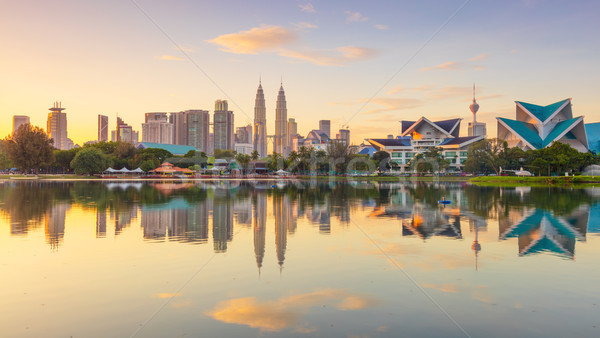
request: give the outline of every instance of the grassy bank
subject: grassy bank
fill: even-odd
[[[526,185],[545,186],[552,185],[556,186],[567,185],[592,184],[600,184],[600,177],[596,176],[592,177],[593,176],[551,176],[553,177],[546,176],[528,177],[506,176],[482,176],[480,177],[475,177],[470,179],[469,182],[479,185],[506,185],[511,186]]]
[[[384,176],[383,176],[298,176],[297,179],[310,180],[337,181],[371,181],[394,182],[423,182],[446,181],[451,181],[464,182],[468,181],[468,177],[441,176],[427,177],[423,176],[413,177]]]

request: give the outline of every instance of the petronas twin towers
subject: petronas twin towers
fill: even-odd
[[[291,148],[290,139],[288,136],[288,129],[287,110],[285,94],[282,84],[281,85],[278,94],[276,105],[275,136],[273,136],[274,146],[274,152],[278,153],[284,156],[288,155]],[[261,82],[259,81],[255,102],[254,115],[254,150],[256,150],[261,158],[268,156],[267,145],[266,110],[265,100]]]

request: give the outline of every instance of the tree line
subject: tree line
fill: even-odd
[[[38,173],[42,170],[47,173],[97,174],[109,167],[134,169],[138,167],[145,171],[153,170],[166,160],[180,167],[197,170],[208,167],[208,157],[205,153],[192,150],[183,156],[175,156],[166,150],[154,148],[138,149],[131,144],[122,142],[100,142],[87,144],[82,147],[69,150],[58,150],[53,147],[53,140],[49,138],[43,129],[26,123],[12,134],[0,141],[0,169],[17,168],[26,173]],[[555,142],[550,146],[542,149],[524,151],[518,147],[510,148],[506,141],[495,139],[485,139],[469,146],[467,159],[463,164],[463,171],[471,173],[500,174],[502,170],[517,170],[522,168],[538,175],[549,175],[567,172],[574,174],[582,172],[586,166],[600,162],[600,156],[590,152],[582,153],[565,143]],[[259,160],[265,161],[266,169],[273,172],[281,169],[298,174],[328,174],[339,175],[355,171],[370,172],[384,172],[398,167],[388,152],[378,151],[372,157],[358,154],[355,148],[340,142],[332,142],[324,149],[318,149],[303,146],[297,151],[292,151],[286,158],[276,152],[260,160],[257,151],[247,154],[241,154],[231,150],[214,149],[214,157],[236,161],[244,172],[251,170],[250,163]],[[408,162],[410,170],[420,173],[446,171],[450,166],[450,160],[443,158],[443,150],[438,147],[432,147],[426,151],[418,154]]]

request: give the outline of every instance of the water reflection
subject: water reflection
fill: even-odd
[[[397,220],[401,230],[395,234],[399,237],[418,238],[426,242],[435,237],[462,240],[464,230],[473,233],[475,238],[470,245],[476,256],[482,249],[478,234],[488,232],[490,221],[498,225],[499,241],[514,241],[520,256],[547,253],[571,259],[575,257],[575,250],[577,241],[585,241],[589,233],[600,233],[600,194],[594,189],[573,189],[476,187],[465,183],[400,183],[354,182],[342,184],[327,182],[279,182],[241,181],[143,184],[138,182],[133,183],[67,182],[11,182],[0,185],[0,210],[9,222],[11,236],[27,236],[30,231],[44,226],[46,242],[54,250],[58,250],[65,239],[65,222],[71,209],[75,206],[95,212],[95,236],[100,239],[107,237],[108,228],[114,226],[114,236],[118,237],[128,227],[139,223],[144,240],[207,244],[211,233],[214,252],[221,253],[226,252],[238,228],[252,229],[256,264],[259,274],[265,259],[267,228],[270,204],[274,226],[276,262],[280,269],[284,267],[289,236],[297,231],[298,219],[306,219],[320,234],[327,235],[332,233],[332,219],[341,226],[349,226],[353,213],[365,211],[370,218],[385,218]],[[443,207],[436,202],[443,196],[452,201],[451,205]]]

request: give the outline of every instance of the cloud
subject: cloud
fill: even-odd
[[[355,22],[363,22],[368,20],[370,18],[364,16],[358,12],[346,11],[345,12],[346,16],[346,20],[348,23]]]
[[[300,9],[304,12],[311,13],[315,13],[316,11],[312,3],[308,3],[306,4],[301,4],[299,5]]]
[[[459,288],[456,284],[438,284],[440,285],[433,284],[423,283],[425,284],[420,284],[425,288],[426,288],[438,290],[443,292],[452,293],[457,293]]]
[[[292,23],[292,26],[294,26],[295,30],[300,31],[306,32],[310,30],[318,28],[318,26],[314,24],[307,22],[300,22],[296,23]]]
[[[350,62],[366,60],[374,57],[379,54],[376,50],[355,46],[343,46],[331,49],[291,48],[285,46],[299,39],[296,32],[279,26],[263,26],[236,33],[222,35],[208,41],[208,42],[221,46],[220,50],[225,52],[237,54],[256,54],[260,52],[274,52],[281,56],[289,58],[298,61],[307,61],[317,65],[334,66],[341,66]],[[306,22],[301,22],[293,25],[298,29],[313,29],[318,27],[316,25]]]
[[[422,71],[443,70],[456,70],[460,68],[462,63],[454,61],[450,61],[450,62],[443,63],[432,67],[427,67],[419,69]]]
[[[297,40],[297,35],[292,31],[279,26],[270,26],[265,25],[253,28],[249,30],[236,33],[222,35],[208,41],[209,42],[221,46],[221,50],[226,52],[238,54],[256,54],[262,51],[270,51],[291,43]]]
[[[469,61],[478,61],[487,59],[489,56],[489,54],[485,53],[484,54],[480,54],[476,56],[469,59]]]
[[[181,293],[159,293],[152,296],[155,298],[162,298],[160,299],[172,298],[181,296]]]
[[[156,57],[160,60],[176,61],[180,61],[184,60],[184,58],[170,55],[163,55],[159,57]]]
[[[366,48],[353,46],[344,46],[329,50],[307,49],[300,51],[299,50],[283,49],[279,50],[279,55],[294,59],[307,61],[318,65],[329,66],[340,66],[355,61],[362,61],[372,58],[378,54],[378,52],[374,50]]]
[[[481,66],[475,66],[473,69],[477,71],[482,71],[486,69],[485,67]]]
[[[374,26],[374,27],[380,30],[386,30],[390,28],[387,25],[377,24],[375,25]]]
[[[347,311],[365,309],[379,304],[379,300],[362,295],[353,294],[345,290],[326,289],[309,293],[295,295],[273,301],[260,301],[253,297],[238,298],[219,302],[214,308],[206,314],[216,320],[223,322],[244,325],[266,331],[276,332],[288,328],[295,327],[297,332],[303,332],[307,331],[306,325],[299,325],[300,318],[312,307],[333,304],[339,311]]]

